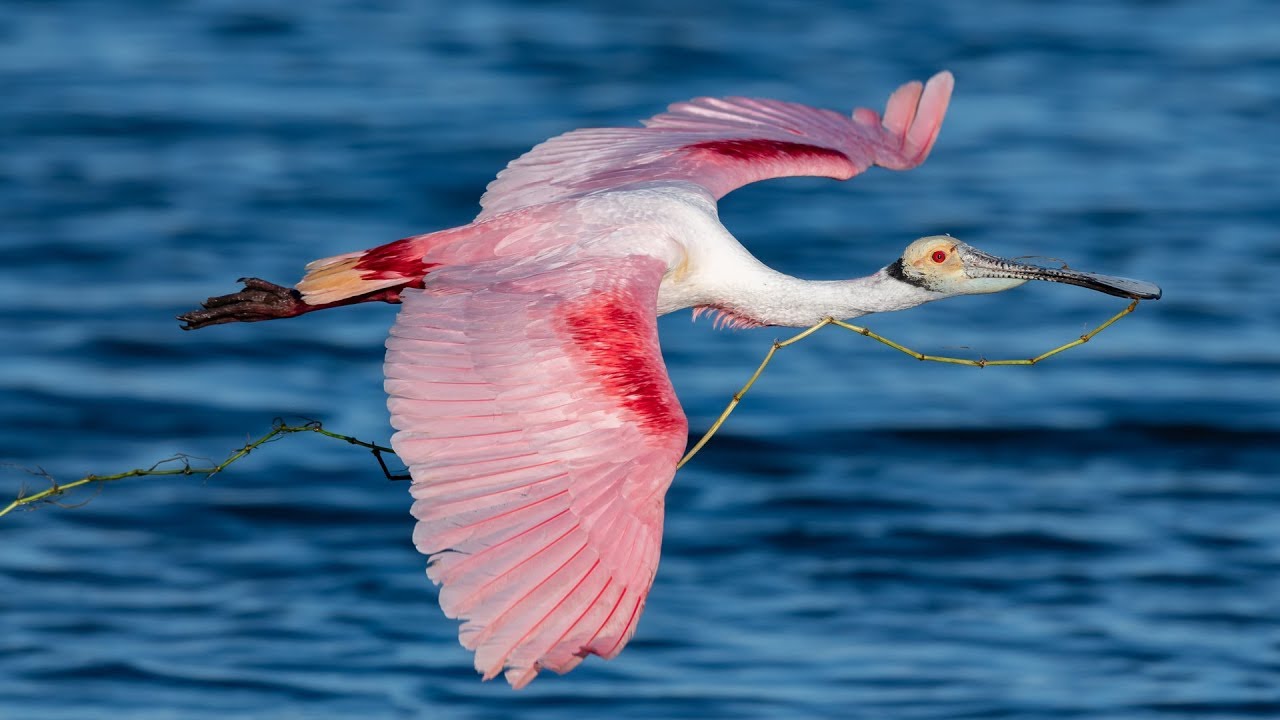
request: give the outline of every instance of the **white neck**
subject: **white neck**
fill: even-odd
[[[673,227],[664,246],[672,270],[659,289],[657,307],[660,314],[691,307],[715,308],[748,324],[807,327],[829,317],[845,319],[873,313],[905,309],[945,297],[944,293],[933,292],[893,277],[884,268],[866,277],[836,281],[807,281],[773,270],[749,253],[719,222],[714,199],[699,188],[693,192],[684,190],[660,201],[662,214],[672,219]],[[638,191],[629,197],[637,202],[644,199]]]
[[[737,283],[736,291],[722,301],[714,303],[716,307],[763,325],[808,327],[826,318],[847,319],[873,313],[907,309],[946,296],[891,277],[884,268],[867,277],[835,281],[814,281],[799,279],[762,266],[744,283]]]

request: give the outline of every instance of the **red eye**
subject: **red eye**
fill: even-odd
[[[941,250],[933,251],[931,258],[936,263],[940,263],[944,262],[947,258],[947,253]]]

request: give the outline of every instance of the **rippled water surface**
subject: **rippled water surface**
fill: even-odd
[[[947,67],[957,74],[956,98],[932,159],[909,174],[877,170],[846,184],[804,178],[751,186],[723,201],[723,220],[762,259],[792,274],[829,279],[873,272],[917,235],[949,232],[997,254],[1065,257],[1076,267],[1158,281],[1166,293],[1085,346],[1034,368],[966,368],[917,363],[856,336],[826,331],[782,353],[722,433],[671,487],[662,567],[634,642],[612,663],[593,658],[567,677],[542,677],[523,693],[477,679],[411,544],[406,485],[386,481],[366,454],[318,437],[293,437],[265,448],[213,479],[133,479],[65,499],[85,506],[19,511],[0,520],[0,716],[18,718],[433,717],[1270,718],[1280,716],[1280,175],[1280,25],[1272,2],[956,3],[650,2],[643,11],[607,2],[133,2],[8,2],[0,18],[0,454],[4,495],[45,486],[20,468],[41,468],[62,479],[143,466],[178,452],[219,458],[281,416],[320,418],[329,428],[384,442],[389,434],[379,364],[393,306],[346,308],[285,322],[180,333],[172,316],[248,274],[293,283],[305,261],[469,221],[486,182],[510,159],[541,139],[583,125],[627,124],[699,93],[770,96],[838,108],[879,104],[897,84]],[[922,351],[992,358],[1025,356],[1066,341],[1122,308],[1123,302],[1075,288],[1044,285],[867,319],[871,327]],[[681,312],[660,323],[671,374],[695,429],[707,427],[779,330],[719,332]]]

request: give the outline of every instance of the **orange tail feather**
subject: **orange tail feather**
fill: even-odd
[[[420,286],[428,271],[437,265],[421,260],[425,251],[423,239],[427,236],[417,236],[400,240],[368,250],[347,253],[313,261],[306,266],[306,274],[295,287],[302,295],[303,301],[310,305],[324,305],[398,286]]]

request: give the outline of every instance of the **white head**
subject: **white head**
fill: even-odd
[[[1063,268],[1047,268],[1008,260],[988,254],[949,236],[931,236],[916,240],[905,249],[900,259],[885,269],[886,274],[897,280],[938,294],[937,299],[959,295],[995,293],[1017,287],[1029,280],[1040,280],[1077,285],[1120,297],[1135,299],[1158,299],[1161,295],[1160,288],[1150,283],[1124,278],[1100,275]]]

